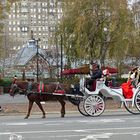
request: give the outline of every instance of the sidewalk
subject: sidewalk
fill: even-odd
[[[5,103],[1,104],[3,110],[1,112],[0,110],[0,115],[12,115],[16,114],[17,115],[26,114],[27,112],[28,106],[28,102],[24,103]],[[49,102],[44,102],[42,103],[43,107],[47,114],[48,113],[60,113],[61,105],[60,106],[59,102],[55,101],[47,101]],[[106,104],[105,111],[120,111],[124,109],[120,109],[120,104],[116,102],[113,101],[113,100],[110,100],[106,101]],[[77,106],[74,105],[68,101],[66,101],[66,107],[65,105],[66,110],[66,114],[67,112],[72,113],[77,113],[75,112],[79,113],[78,108],[77,110]],[[31,114],[41,114],[41,112],[37,105],[34,103]]]

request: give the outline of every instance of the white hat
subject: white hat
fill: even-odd
[[[109,75],[109,71],[110,70],[106,69],[102,71],[102,73],[105,77],[105,75]]]

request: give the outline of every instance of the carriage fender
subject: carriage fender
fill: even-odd
[[[100,93],[104,96],[106,97],[110,97],[117,96],[120,98],[122,98],[121,95],[122,97],[121,89],[117,89],[117,92],[112,92],[112,89],[108,89],[110,88],[106,89],[102,89],[98,92]],[[117,93],[118,93],[118,94],[117,95]]]
[[[99,89],[99,93],[100,93],[105,96],[110,95],[111,90],[109,90],[109,91],[105,89],[101,89],[100,91]]]

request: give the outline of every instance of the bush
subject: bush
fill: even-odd
[[[5,93],[9,93],[10,88],[12,81],[9,79],[0,79],[0,86],[2,86],[4,90],[3,92]]]

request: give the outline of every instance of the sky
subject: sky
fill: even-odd
[[[135,2],[140,1],[140,0],[128,0],[128,1],[129,4],[133,4]]]

